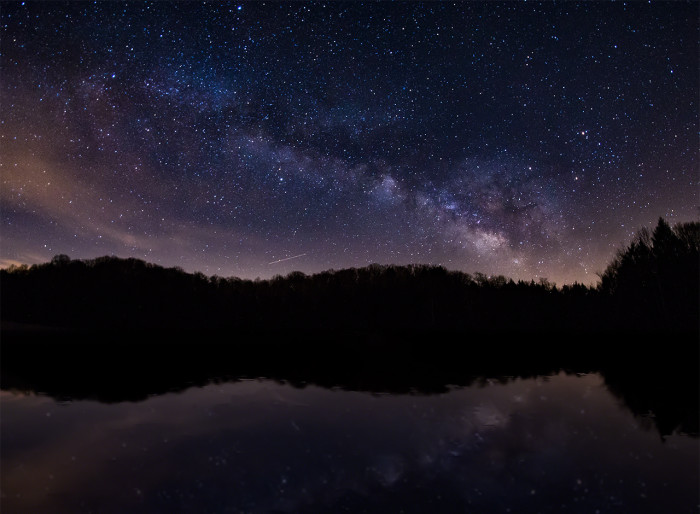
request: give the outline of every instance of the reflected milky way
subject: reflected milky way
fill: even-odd
[[[395,4],[321,3],[160,3],[2,3],[0,134],[2,182],[2,264],[44,262],[59,252],[81,259],[110,253],[212,274],[263,278],[297,269],[308,272],[379,263],[433,263],[456,269],[530,279],[545,276],[557,282],[594,282],[617,248],[640,226],[651,226],[662,215],[674,223],[697,217],[698,47],[697,3],[528,5],[519,3]]]
[[[3,507],[12,512],[75,512],[90,509],[101,512],[186,512],[206,510],[222,512],[607,512],[692,512],[697,504],[698,440],[676,434],[662,442],[654,431],[641,425],[607,392],[599,375],[576,377],[562,375],[484,384],[433,396],[409,395],[380,395],[310,387],[299,389],[265,380],[214,384],[176,394],[157,395],[142,402],[105,405],[85,400],[61,404],[42,396],[24,396],[3,392]]]

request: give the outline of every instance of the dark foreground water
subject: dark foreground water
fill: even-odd
[[[558,376],[482,382],[434,395],[376,394],[310,386],[299,388],[269,380],[248,380],[208,385],[150,397],[143,401],[106,404],[88,400],[60,401],[41,395],[2,391],[2,464],[1,487],[3,513],[344,512],[575,512],[666,513],[699,512],[699,439],[675,433],[662,439],[651,420],[636,416],[608,391],[600,374]]]

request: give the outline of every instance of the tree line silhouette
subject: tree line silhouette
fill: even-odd
[[[3,323],[71,329],[182,329],[228,331],[285,330],[321,330],[336,331],[435,330],[480,333],[579,333],[647,331],[696,333],[698,329],[700,222],[682,223],[672,228],[661,218],[652,232],[642,228],[630,244],[619,251],[602,275],[597,288],[576,284],[557,287],[546,280],[528,282],[448,270],[438,265],[372,265],[308,275],[298,271],[268,280],[247,280],[187,273],[179,268],[166,268],[133,258],[102,257],[75,261],[64,255],[56,255],[50,262],[31,266],[13,266],[0,272],[0,305]]]

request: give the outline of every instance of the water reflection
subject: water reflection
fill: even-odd
[[[464,344],[447,339],[430,341],[420,337],[375,341],[367,338],[327,339],[297,337],[294,341],[275,342],[243,339],[233,344],[221,344],[226,341],[178,343],[156,334],[155,343],[109,344],[86,337],[78,341],[37,338],[9,343],[6,337],[0,347],[0,389],[42,393],[62,401],[93,400],[109,403],[136,401],[174,391],[184,391],[194,386],[236,381],[247,378],[263,377],[302,388],[311,385],[355,391],[400,394],[438,394],[448,392],[450,387],[480,385],[489,377],[505,382],[515,377],[526,378],[553,375],[563,369],[573,372],[600,372],[609,390],[641,421],[654,428],[663,437],[678,432],[697,436],[699,432],[700,389],[698,379],[698,344],[690,340],[682,352],[673,351],[633,353],[630,348],[660,347],[660,341],[651,337],[647,339],[600,340],[597,344],[607,344],[618,350],[607,352],[604,356],[573,351],[588,344],[585,338],[578,341],[554,339],[542,344],[560,352],[537,352],[520,340]]]
[[[135,403],[105,404],[87,400],[62,402],[43,396],[2,392],[2,512],[388,512],[640,512],[696,512],[698,507],[698,440],[675,434],[662,441],[611,395],[600,374],[557,376],[485,382],[432,395],[375,394],[309,386],[302,389],[268,380],[248,380],[210,385],[157,396]]]

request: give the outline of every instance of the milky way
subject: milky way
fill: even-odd
[[[225,276],[266,278],[296,270],[312,272],[378,263],[431,263],[465,271],[504,275],[519,279],[593,283],[615,252],[641,226],[652,226],[661,215],[672,223],[698,219],[698,3],[688,3],[369,3],[2,3],[0,137],[2,221],[0,255],[1,264],[42,262],[61,252],[78,259],[113,254]]]

